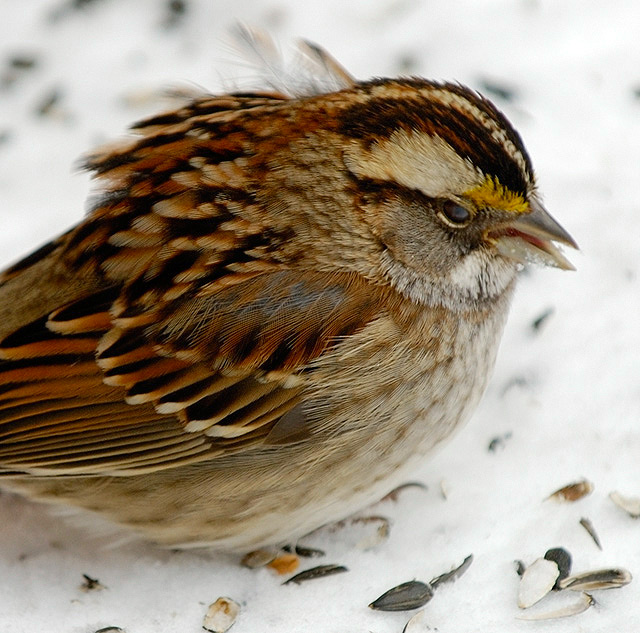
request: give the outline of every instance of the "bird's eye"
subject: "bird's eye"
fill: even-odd
[[[448,225],[457,228],[465,226],[469,223],[472,218],[472,215],[469,209],[452,200],[446,200],[441,204],[438,215]]]

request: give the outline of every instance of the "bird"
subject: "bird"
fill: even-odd
[[[243,36],[271,73],[263,89],[193,95],[188,102],[134,124],[129,136],[93,151],[83,160],[96,182],[88,213],[75,226],[3,271],[0,277],[0,488],[46,503],[67,506],[104,519],[161,546],[242,552],[294,542],[324,524],[337,521],[377,501],[406,480],[474,411],[488,383],[519,272],[529,263],[574,269],[560,247],[578,248],[574,239],[543,207],[529,154],[511,123],[488,99],[462,84],[409,77],[356,80],[324,50],[310,42],[301,44],[307,75],[279,71],[267,41],[246,30]]]

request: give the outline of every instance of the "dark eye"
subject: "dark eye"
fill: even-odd
[[[450,226],[457,227],[462,227],[469,223],[472,217],[471,212],[465,207],[452,200],[447,200],[442,203],[439,211],[439,215],[444,222]]]

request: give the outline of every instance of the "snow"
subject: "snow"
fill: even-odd
[[[625,588],[595,593],[596,605],[579,616],[537,624],[518,620],[516,558],[530,564],[551,547],[563,546],[573,555],[574,572],[616,566],[640,576],[640,524],[611,502],[609,492],[640,496],[640,196],[637,185],[640,174],[640,4],[635,0],[423,0],[328,0],[312,3],[253,0],[185,0],[186,12],[168,27],[169,3],[151,0],[124,1],[0,0],[0,254],[5,265],[79,220],[90,185],[87,177],[73,172],[78,157],[98,143],[121,134],[129,123],[166,106],[158,96],[167,85],[221,90],[253,79],[253,69],[234,62],[228,32],[237,19],[272,32],[285,49],[299,36],[321,44],[358,77],[407,73],[457,80],[484,91],[503,109],[523,136],[534,161],[547,208],[578,241],[582,253],[568,253],[578,272],[531,269],[523,276],[508,323],[491,386],[471,422],[414,476],[429,489],[411,488],[367,511],[393,521],[389,539],[370,550],[359,549],[357,542],[375,531],[373,524],[348,524],[310,536],[305,543],[326,550],[325,558],[303,560],[302,568],[328,563],[344,564],[350,572],[289,586],[270,569],[243,569],[235,557],[211,553],[164,551],[143,543],[118,543],[52,514],[48,509],[6,494],[0,495],[0,632],[88,633],[113,625],[130,633],[199,632],[208,605],[225,595],[242,604],[233,632],[400,632],[412,613],[376,613],[366,606],[390,587],[412,579],[426,581],[456,566],[471,552],[475,560],[461,579],[438,588],[415,629],[443,633],[511,631],[632,631],[640,620],[639,577]],[[572,504],[546,499],[555,489],[584,477],[594,483],[594,493]],[[18,54],[36,59],[32,69],[13,69],[8,61]],[[590,518],[602,543],[601,552],[578,521]],[[489,83],[509,89],[514,95],[510,101],[486,91]],[[82,591],[83,573],[98,579],[105,588]],[[60,97],[45,116],[36,113],[54,90]],[[496,436],[504,439],[493,452],[487,446]],[[532,322],[549,312],[536,331]]]

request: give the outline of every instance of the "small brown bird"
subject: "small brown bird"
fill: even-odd
[[[240,551],[288,542],[375,501],[394,488],[474,411],[490,375],[519,268],[526,261],[572,268],[554,244],[576,245],[540,204],[530,160],[517,133],[491,102],[461,85],[414,78],[355,81],[321,49],[306,44],[306,54],[319,78],[262,92],[199,96],[180,108],[135,124],[133,137],[95,152],[85,162],[101,186],[89,214],[75,227],[3,272],[0,284],[0,485],[35,499],[84,508],[167,546],[201,546]]]

